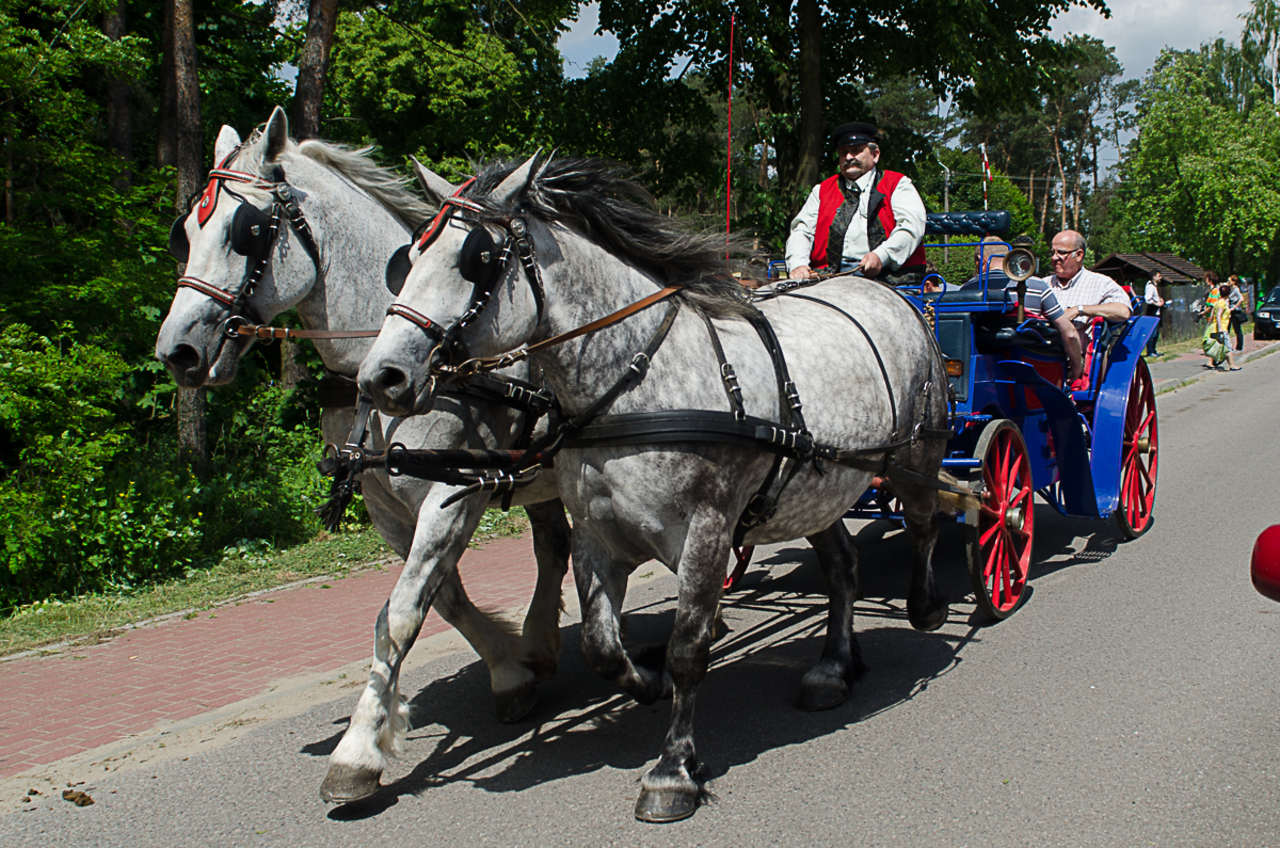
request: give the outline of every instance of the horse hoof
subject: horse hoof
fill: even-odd
[[[800,709],[807,711],[821,711],[835,708],[843,704],[847,698],[848,692],[848,685],[838,685],[831,683],[803,684],[798,705]]]
[[[324,802],[342,804],[361,800],[374,794],[380,787],[380,772],[357,768],[342,764],[331,764],[320,789],[320,797]]]
[[[495,693],[497,718],[500,722],[508,724],[518,722],[527,716],[537,703],[537,693],[536,688],[532,682],[507,692]]]
[[[558,661],[554,658],[549,659],[534,659],[526,663],[525,666],[534,676],[534,684],[549,680],[555,676],[558,668]]]
[[[908,598],[908,619],[914,629],[924,632],[930,632],[938,629],[946,623],[949,613],[949,605],[945,602],[924,603],[920,602],[914,603]]]
[[[651,823],[667,823],[685,819],[693,815],[697,808],[698,794],[694,792],[685,792],[674,790],[654,790],[644,789],[635,804],[635,816],[638,820]]]

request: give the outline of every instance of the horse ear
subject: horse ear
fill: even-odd
[[[496,206],[506,205],[527,190],[537,172],[538,161],[541,154],[539,150],[508,176],[489,196],[489,201]]]
[[[222,167],[228,158],[241,144],[241,138],[233,127],[226,125],[222,125],[215,144],[214,159],[214,167]]]
[[[285,149],[289,142],[288,129],[288,122],[286,114],[281,107],[276,106],[267,123],[264,133],[267,143],[264,159],[265,163],[275,161]]]
[[[416,158],[411,156],[417,180],[425,195],[428,202],[434,206],[440,206],[445,199],[453,195],[457,187],[444,178],[435,173],[420,163]]]

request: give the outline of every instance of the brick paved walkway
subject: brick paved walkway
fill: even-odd
[[[258,596],[187,620],[176,619],[130,631],[106,643],[73,648],[54,655],[24,657],[0,663],[0,777],[5,777],[143,732],[261,694],[276,680],[305,673],[320,673],[371,657],[374,620],[403,568],[398,565],[385,571],[371,571],[318,583]],[[498,540],[464,554],[459,569],[473,602],[486,609],[519,609],[529,603],[537,576],[530,538]],[[434,611],[423,626],[422,638],[450,629]]]

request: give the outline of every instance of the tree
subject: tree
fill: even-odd
[[[1242,110],[1240,100],[1222,88],[1221,65],[1213,61],[1215,50],[1179,52],[1166,51],[1144,83],[1139,104],[1139,134],[1125,153],[1120,172],[1122,181],[1113,204],[1136,250],[1174,251],[1221,273],[1258,273],[1264,269],[1280,244],[1280,165],[1274,154],[1280,141],[1280,121],[1272,109]]]
[[[310,0],[309,5],[305,41],[298,63],[298,73],[290,124],[291,133],[298,139],[312,138],[320,135],[320,124],[326,79],[338,16],[338,0]]]
[[[1052,70],[1058,82],[1033,102],[1019,109],[1006,109],[993,116],[970,115],[965,122],[960,136],[967,146],[986,145],[995,167],[1024,178],[1023,184],[1033,205],[1039,196],[1039,232],[1049,229],[1050,200],[1056,201],[1058,220],[1053,228],[1088,229],[1087,220],[1082,224],[1081,213],[1087,208],[1088,196],[1099,186],[1098,149],[1101,140],[1110,139],[1118,145],[1118,136],[1131,120],[1126,108],[1133,98],[1137,86],[1119,80],[1123,70],[1114,57],[1114,50],[1091,36],[1073,36],[1066,39],[1064,60]]]
[[[860,90],[866,79],[876,75],[910,77],[938,97],[951,95],[961,107],[980,112],[991,111],[996,103],[1021,103],[1049,81],[1043,68],[1054,65],[1065,51],[1047,33],[1052,16],[1072,5],[1088,5],[1107,13],[1103,0],[1018,0],[1014,2],[957,4],[942,0],[824,4],[770,0],[737,8],[736,78],[746,91],[759,99],[779,122],[770,141],[784,193],[816,183],[826,143],[825,128],[842,121],[863,118]],[[728,74],[728,17],[733,8],[709,0],[601,0],[600,27],[619,36],[621,54],[636,53],[655,66],[670,69],[678,57],[694,57],[713,89],[722,90]]]

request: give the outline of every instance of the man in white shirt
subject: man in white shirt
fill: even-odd
[[[1158,342],[1160,327],[1159,321],[1164,301],[1159,292],[1159,286],[1163,281],[1162,274],[1158,271],[1153,271],[1147,283],[1144,292],[1145,315],[1157,317],[1158,321],[1155,329],[1149,339],[1146,348],[1146,356],[1153,357],[1160,355],[1156,349]]]
[[[838,173],[815,186],[793,223],[785,248],[789,277],[802,280],[818,273],[858,272],[863,276],[901,283],[918,283],[923,275],[926,258],[922,244],[926,219],[925,207],[910,179],[900,173],[878,169],[880,154],[878,129],[868,123],[854,122],[839,126],[832,135],[837,148]]]
[[[1129,296],[1114,280],[1102,274],[1086,270],[1082,266],[1086,245],[1084,237],[1073,230],[1064,230],[1057,234],[1052,241],[1051,261],[1054,272],[1047,280],[1064,310],[1067,318],[1083,329],[1093,317],[1102,317],[1112,322],[1127,320],[1130,316]]]

